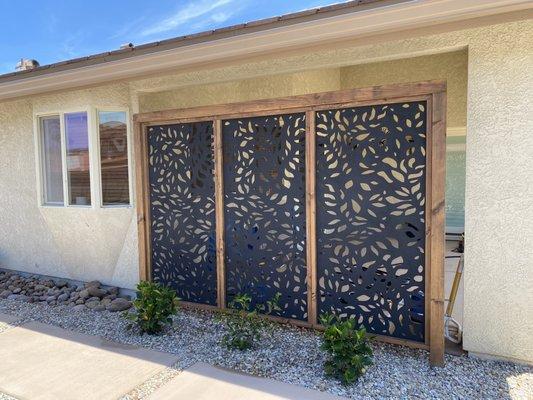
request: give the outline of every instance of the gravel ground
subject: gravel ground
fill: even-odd
[[[122,399],[141,399],[194,362],[200,361],[252,374],[312,388],[355,399],[431,398],[436,399],[453,398],[476,399],[533,399],[533,368],[504,362],[486,361],[466,357],[446,356],[446,367],[431,369],[428,363],[428,352],[375,342],[374,346],[374,364],[355,385],[347,387],[324,376],[322,368],[325,355],[319,350],[320,336],[311,331],[287,326],[273,325],[265,335],[257,349],[241,352],[228,350],[219,344],[224,331],[223,325],[214,318],[212,313],[206,312],[182,310],[174,321],[174,328],[162,336],[139,335],[126,329],[127,323],[120,314],[87,310],[76,312],[66,306],[51,306],[6,300],[0,300],[0,312],[16,315],[25,320],[33,320],[88,334],[102,336],[111,340],[178,354],[180,361],[144,383]],[[11,399],[0,394],[0,400]]]

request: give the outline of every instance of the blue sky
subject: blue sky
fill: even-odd
[[[334,3],[342,0],[179,0],[175,1],[163,0],[103,0],[84,1],[78,0],[0,0],[0,74],[13,71],[19,58],[35,58],[42,65],[119,48],[121,44],[129,42],[139,44],[273,16]]]

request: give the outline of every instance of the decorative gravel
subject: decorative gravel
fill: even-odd
[[[229,350],[219,344],[225,328],[210,312],[182,310],[174,320],[174,327],[163,335],[158,336],[140,335],[126,329],[127,323],[119,313],[99,312],[88,310],[76,311],[67,306],[53,306],[0,299],[0,312],[20,316],[23,321],[34,320],[87,334],[98,335],[114,341],[146,347],[179,355],[178,363],[148,380],[122,399],[141,399],[179,373],[182,369],[200,361],[252,374],[312,388],[355,399],[413,398],[516,399],[533,399],[533,368],[504,362],[481,360],[464,356],[446,356],[446,366],[442,368],[430,368],[426,351],[374,342],[374,364],[355,385],[347,387],[323,375],[324,354],[319,350],[320,336],[313,331],[287,326],[272,324],[257,349],[242,352]],[[0,394],[0,400],[11,399]]]

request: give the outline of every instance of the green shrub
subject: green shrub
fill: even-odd
[[[263,305],[258,305],[253,311],[251,308],[251,297],[247,294],[237,294],[229,305],[229,309],[223,314],[223,321],[226,327],[227,332],[223,337],[222,341],[225,346],[231,349],[245,350],[254,346],[256,342],[261,336],[261,329],[266,325],[266,321],[259,316],[259,312],[269,315],[276,310],[280,310],[278,304],[281,294],[277,293],[274,298],[268,301]]]
[[[136,324],[142,333],[155,334],[160,333],[166,325],[172,323],[172,316],[177,313],[179,302],[176,292],[172,289],[156,283],[143,281],[137,285],[137,297],[133,302],[135,310],[133,313],[126,313],[125,316],[133,322],[129,326],[130,329]]]
[[[368,336],[365,328],[357,329],[355,319],[352,318],[342,321],[330,314],[319,317],[321,324],[325,326],[321,348],[328,353],[328,358],[324,364],[324,368],[326,375],[340,380],[346,385],[352,384],[361,376],[372,363],[373,352],[369,343],[372,338]]]

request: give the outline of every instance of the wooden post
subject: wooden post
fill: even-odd
[[[222,127],[222,122],[219,118],[214,121],[214,151],[215,169],[214,173],[215,185],[216,240],[217,266],[217,301],[218,307],[222,309],[226,307],[225,277],[225,254],[224,231],[224,203],[223,180],[223,150]]]
[[[444,336],[444,273],[445,241],[444,231],[445,221],[445,181],[446,133],[446,91],[433,94],[432,99],[431,138],[429,142],[431,149],[430,155],[431,193],[430,201],[431,213],[428,217],[430,221],[430,272],[430,288],[429,292],[430,298],[430,336],[429,340],[430,352],[430,365],[435,366],[444,366],[444,349],[445,345]]]
[[[135,168],[135,182],[136,200],[137,220],[139,259],[139,277],[140,281],[149,280],[148,263],[149,251],[147,247],[148,236],[147,235],[147,227],[148,217],[145,211],[148,201],[146,197],[145,182],[145,170],[144,165],[146,161],[147,157],[145,145],[145,137],[143,124],[139,122],[134,122],[134,146]]]
[[[306,134],[305,153],[306,175],[306,243],[307,271],[307,286],[308,294],[307,298],[308,306],[308,322],[313,326],[317,325],[317,321],[316,268],[316,239],[316,162],[315,110],[306,111]]]

